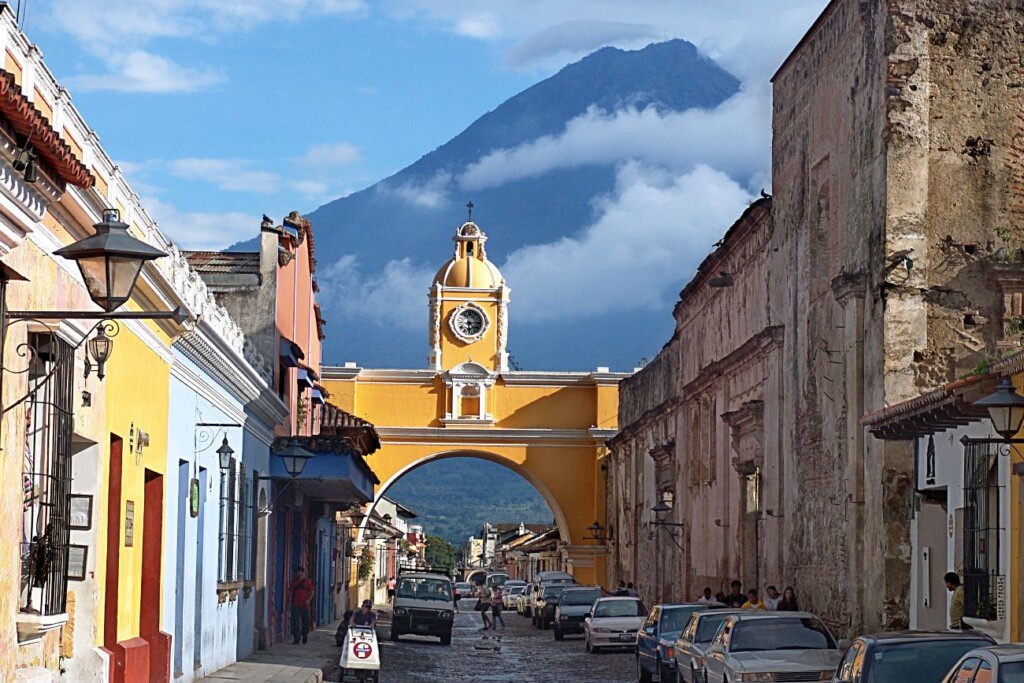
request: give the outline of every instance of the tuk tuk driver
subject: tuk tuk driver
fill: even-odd
[[[364,626],[375,627],[377,616],[372,610],[372,602],[368,599],[363,601],[361,609],[352,616],[351,620],[351,624],[355,626]]]

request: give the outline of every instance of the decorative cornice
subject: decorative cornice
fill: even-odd
[[[399,442],[419,442],[423,441],[455,444],[478,443],[504,443],[508,444],[525,443],[535,445],[539,442],[558,443],[576,442],[588,445],[600,445],[614,430],[551,429],[483,428],[460,427],[452,429],[441,427],[376,427],[383,444]]]

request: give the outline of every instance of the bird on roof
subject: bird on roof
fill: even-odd
[[[768,193],[762,188],[760,191],[760,196],[765,199],[770,199],[772,195]]]

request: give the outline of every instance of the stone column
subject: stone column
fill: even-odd
[[[760,473],[764,463],[764,406],[762,401],[750,401],[743,404],[739,410],[724,413],[722,417],[731,428],[731,446],[736,455],[732,464],[739,477],[742,502],[740,517],[741,564],[744,586],[756,586],[761,590],[760,581],[761,554],[760,541],[761,506],[760,497]]]

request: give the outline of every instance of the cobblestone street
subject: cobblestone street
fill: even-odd
[[[632,652],[626,650],[592,655],[585,652],[582,636],[569,636],[564,642],[556,642],[550,629],[541,631],[533,628],[528,619],[518,616],[514,611],[505,613],[507,629],[486,633],[501,640],[483,640],[479,615],[467,609],[472,606],[472,600],[462,600],[462,613],[456,615],[455,630],[450,648],[440,645],[437,639],[405,636],[397,643],[388,641],[388,615],[383,615],[379,630],[382,658],[381,682],[388,683],[458,681],[500,683],[509,682],[524,683],[622,683],[635,680],[635,660]]]

